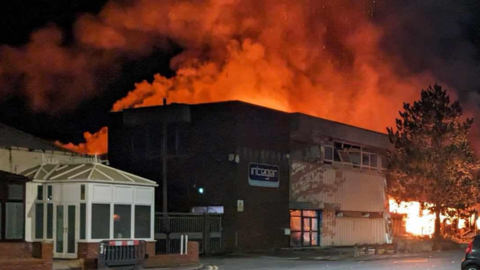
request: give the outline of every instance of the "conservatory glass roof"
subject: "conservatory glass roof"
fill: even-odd
[[[104,182],[116,184],[138,185],[157,186],[157,183],[148,179],[128,173],[100,163],[81,163],[79,164],[45,164],[36,166],[26,170],[20,174],[34,180],[53,182],[83,181],[92,182]]]

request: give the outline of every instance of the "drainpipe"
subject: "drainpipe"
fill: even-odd
[[[165,218],[166,226],[166,253],[169,254],[170,252],[170,243],[169,238],[170,228],[170,224],[168,216],[168,197],[167,199],[168,192],[167,187],[168,189],[167,182],[167,100],[165,97],[163,100],[163,127],[162,150],[162,171],[163,175],[162,180],[162,194],[163,204],[162,202],[163,209],[163,213]]]

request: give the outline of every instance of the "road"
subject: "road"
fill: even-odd
[[[464,255],[464,251],[456,251],[454,252],[444,252],[426,255],[419,257],[391,259],[387,260],[365,261],[353,261],[353,260],[330,262],[324,261],[306,261],[294,260],[286,258],[268,257],[251,257],[243,256],[216,258],[215,257],[202,259],[202,263],[206,266],[205,269],[220,270],[278,270],[287,269],[310,270],[328,269],[329,270],[348,270],[352,269],[359,270],[373,269],[380,270],[408,270],[412,269],[435,270],[459,270],[462,259]]]

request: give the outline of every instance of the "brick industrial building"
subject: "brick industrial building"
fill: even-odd
[[[168,170],[168,212],[190,212],[197,207],[207,207],[223,213],[223,246],[225,251],[267,249],[294,246],[328,246],[351,245],[358,243],[384,243],[389,241],[385,193],[384,152],[389,145],[387,135],[297,113],[286,113],[237,101],[191,105],[180,104],[125,110],[121,112],[112,113],[109,128],[109,158],[111,165],[162,183],[162,133],[163,113],[167,111],[168,127],[167,138]],[[161,208],[162,193],[160,189],[156,194],[157,213]]]

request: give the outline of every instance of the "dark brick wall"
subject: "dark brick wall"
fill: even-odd
[[[169,159],[168,166],[168,192],[169,212],[189,212],[193,206],[224,206],[225,211],[223,224],[226,250],[246,250],[280,248],[288,246],[288,236],[284,236],[284,228],[289,228],[289,214],[288,209],[289,191],[288,174],[289,162],[285,155],[289,153],[289,114],[240,102],[224,102],[218,103],[190,105],[191,122],[187,123],[169,123],[169,134],[177,132],[183,134],[180,143],[181,152]],[[135,145],[143,145],[139,140],[145,140],[149,131],[161,132],[161,114],[164,107],[148,108],[151,115],[147,117],[144,109],[135,109],[113,114],[109,128],[109,158],[111,165],[157,181],[161,187],[162,171],[162,157],[149,156],[136,152]],[[271,164],[280,167],[280,188],[251,187],[248,183],[248,167],[250,162]],[[237,213],[237,200],[245,200],[245,212]],[[156,191],[157,211],[161,211],[161,188]],[[239,164],[228,160],[229,154],[234,154],[240,157]],[[173,152],[174,141],[169,139],[169,153]],[[202,195],[196,191],[197,187],[203,187],[206,192]],[[156,138],[161,144],[161,133]],[[134,112],[139,112],[136,120]]]
[[[5,270],[22,270],[27,269],[50,270],[52,269],[53,243],[0,243],[0,269]]]
[[[188,254],[181,255],[179,254],[160,255],[152,256],[144,262],[144,268],[163,268],[183,266],[199,264],[199,246],[197,242],[189,242],[187,250],[188,250]]]

